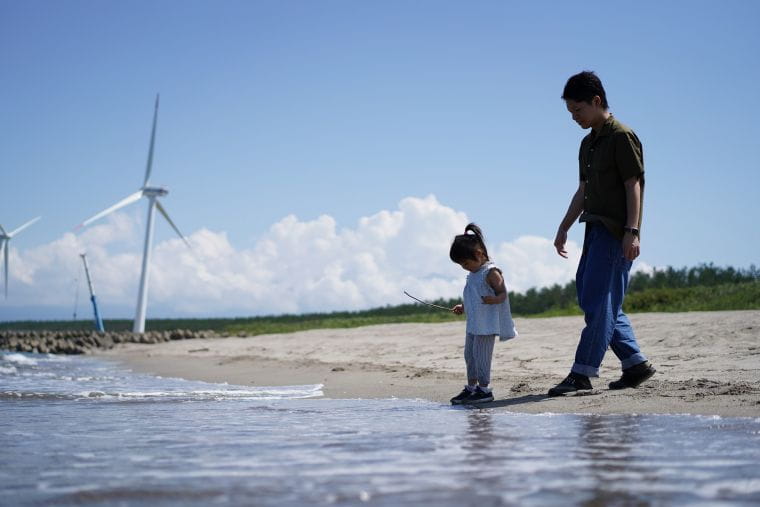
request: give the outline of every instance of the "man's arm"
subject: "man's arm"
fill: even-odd
[[[626,195],[627,215],[626,227],[637,229],[639,226],[639,222],[641,198],[641,182],[639,177],[632,177],[624,181]],[[639,237],[634,235],[630,232],[625,232],[622,245],[624,256],[629,260],[633,261],[640,255],[640,246]]]
[[[560,225],[555,238],[554,245],[559,255],[565,258],[568,257],[565,247],[567,239],[567,232],[583,211],[583,205],[585,189],[585,182],[580,182],[577,191],[573,196],[565,216]]]

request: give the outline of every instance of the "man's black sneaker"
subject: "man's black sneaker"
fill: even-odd
[[[465,387],[457,396],[453,397],[450,401],[452,405],[456,405],[461,404],[475,392],[475,390],[470,390]]]
[[[563,381],[548,391],[548,396],[553,397],[584,390],[591,390],[592,386],[588,377],[586,376],[571,372]]]
[[[643,362],[623,370],[623,373],[620,379],[609,384],[610,389],[615,390],[629,388],[635,388],[648,379],[657,371],[647,360]]]
[[[477,404],[491,402],[494,400],[493,394],[492,390],[487,392],[479,387],[468,397],[464,400],[463,404]]]

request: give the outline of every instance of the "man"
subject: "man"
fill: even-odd
[[[610,390],[636,387],[656,373],[639,348],[631,324],[622,307],[632,261],[639,256],[644,183],[643,154],[642,146],[636,134],[610,114],[605,91],[599,78],[593,72],[585,71],[569,78],[562,96],[573,119],[584,129],[593,129],[581,142],[579,157],[579,186],[559,227],[554,244],[558,254],[566,258],[567,232],[578,217],[586,226],[583,252],[576,275],[578,302],[585,315],[585,323],[570,374],[560,383],[549,390],[549,397],[593,389],[589,377],[597,377],[606,349],[610,347],[622,363],[622,378],[609,384]]]

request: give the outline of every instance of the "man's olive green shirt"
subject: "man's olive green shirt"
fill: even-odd
[[[624,181],[637,176],[641,183],[641,198],[638,225],[640,230],[643,211],[644,177],[643,150],[641,142],[633,131],[610,115],[598,132],[592,131],[581,142],[579,156],[580,181],[585,183],[583,212],[580,218],[581,222],[602,222],[612,234],[621,239],[624,234],[623,228],[627,221],[627,208],[626,193]]]

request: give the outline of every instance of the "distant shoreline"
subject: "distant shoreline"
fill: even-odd
[[[624,305],[625,313],[760,310],[760,269],[753,265],[748,268],[718,267],[710,263],[687,268],[656,268],[649,272],[638,271],[632,274]],[[371,308],[362,310],[238,317],[158,318],[148,319],[146,329],[153,332],[180,331],[185,332],[210,331],[219,336],[249,336],[274,333],[285,333],[324,328],[348,328],[382,324],[420,322],[428,323],[461,321],[463,317],[408,301],[408,303]],[[535,318],[580,315],[574,280],[562,285],[530,289],[522,293],[510,291],[509,295],[512,314],[518,317]],[[92,320],[79,320],[37,321],[0,321],[0,331],[74,331],[87,334],[93,327]],[[104,319],[107,332],[129,333],[133,327],[131,319]],[[459,298],[434,300],[433,303],[449,308],[460,302]]]
[[[497,401],[492,405],[505,410],[529,413],[568,413],[617,414],[650,413],[760,417],[760,310],[741,311],[633,314],[631,318],[643,349],[659,372],[637,390],[609,391],[606,384],[620,376],[618,360],[609,352],[602,367],[601,378],[592,379],[596,395],[546,399],[545,392],[568,373],[583,320],[579,317],[516,319],[521,337],[495,346],[493,381]],[[464,384],[464,363],[462,357],[464,322],[429,324],[391,324],[342,329],[325,329],[242,338],[210,338],[167,342],[152,345],[128,343],[98,353],[99,357],[118,361],[139,372],[197,380],[254,386],[322,384],[327,398],[421,398],[445,404]]]

